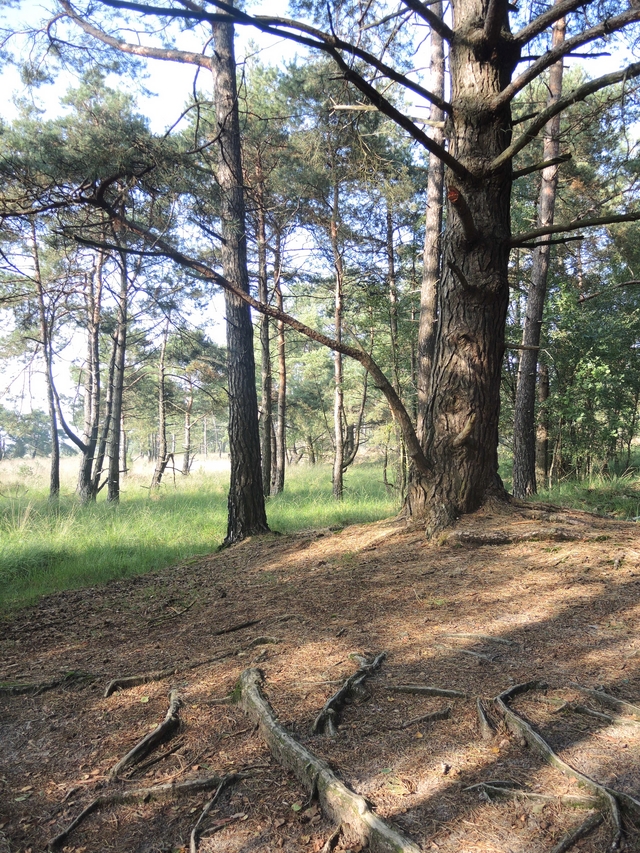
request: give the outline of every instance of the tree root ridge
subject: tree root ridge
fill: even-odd
[[[80,671],[70,671],[60,678],[44,682],[26,683],[17,682],[0,684],[0,696],[38,695],[61,686],[69,686],[82,681],[91,681],[95,679],[94,675]]]
[[[435,686],[412,684],[404,685],[386,685],[385,689],[391,692],[430,696],[435,696],[447,698],[456,698],[469,699],[470,695],[461,691],[436,687]]]
[[[636,721],[640,721],[640,707],[610,695],[603,691],[595,689],[586,688],[576,683],[571,682],[568,686],[580,692],[604,706],[614,710],[620,714],[625,714],[631,717]]]
[[[566,853],[574,844],[597,828],[603,822],[604,818],[602,814],[598,812],[591,815],[576,829],[566,834],[549,853]]]
[[[325,813],[337,824],[342,826],[345,835],[354,836],[374,853],[421,853],[417,846],[388,825],[372,812],[364,798],[356,794],[337,778],[329,766],[292,737],[276,720],[273,710],[261,692],[262,675],[258,669],[247,669],[242,674],[239,682],[241,707],[257,725],[263,737],[277,760],[292,772],[310,792],[315,788],[320,805]]]
[[[466,791],[478,791],[485,794],[490,799],[526,799],[534,802],[545,803],[555,803],[577,809],[587,809],[591,810],[597,808],[601,805],[601,800],[595,797],[586,797],[575,795],[562,795],[556,796],[527,791],[508,784],[504,781],[490,781],[475,784],[464,789]]]
[[[170,694],[169,708],[163,722],[150,732],[126,754],[123,758],[118,761],[110,771],[108,775],[109,780],[114,781],[122,771],[128,767],[139,762],[158,746],[167,740],[176,731],[180,724],[179,711],[182,704],[177,691],[173,690]]]
[[[347,702],[352,701],[362,687],[363,681],[379,669],[387,655],[384,651],[374,657],[371,662],[362,664],[358,670],[344,682],[340,688],[324,705],[313,724],[312,730],[314,734],[325,733],[334,737],[337,733],[337,726],[342,709]]]
[[[244,778],[245,774],[240,774],[234,773],[223,776],[213,796],[203,809],[191,833],[189,849],[190,853],[198,853],[198,843],[201,833],[201,826],[209,813],[217,801],[220,795],[225,788],[240,778]]]
[[[159,681],[163,680],[180,672],[188,671],[213,663],[218,662],[225,659],[234,653],[231,649],[203,660],[180,665],[174,666],[144,674],[123,677],[119,677],[110,681],[106,687],[103,695],[106,699],[118,690],[128,689],[148,683]]]
[[[177,795],[188,795],[217,788],[224,777],[215,775],[208,777],[181,782],[172,782],[145,788],[132,789],[127,791],[121,790],[98,796],[58,835],[48,843],[48,848],[55,851],[61,847],[75,828],[87,817],[94,812],[107,806],[172,798]]]
[[[621,807],[627,815],[637,820],[640,816],[640,802],[626,793],[615,790],[601,784],[577,770],[560,758],[542,736],[535,731],[532,726],[506,704],[509,699],[528,691],[545,687],[544,683],[530,682],[524,684],[516,685],[498,696],[494,701],[506,724],[513,733],[524,739],[528,745],[551,765],[567,776],[573,778],[586,788],[590,790],[608,811],[613,825],[614,833],[610,849],[615,850],[619,849],[623,834]]]
[[[509,534],[500,531],[484,534],[480,534],[464,531],[453,531],[446,536],[445,542],[456,542],[461,544],[478,546],[485,545],[491,545],[496,546],[514,544],[530,541],[574,541],[584,538],[575,532],[555,527],[544,527],[517,534]]]

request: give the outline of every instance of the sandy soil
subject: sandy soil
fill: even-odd
[[[508,781],[525,790],[554,796],[585,793],[575,782],[543,761],[500,723],[491,740],[479,735],[475,697],[488,700],[515,684],[543,678],[550,688],[528,692],[511,703],[569,764],[602,783],[640,799],[640,725],[627,716],[614,722],[561,708],[556,699],[573,700],[593,710],[606,710],[571,687],[573,682],[640,704],[640,531],[636,525],[603,520],[578,513],[541,513],[537,519],[515,510],[506,515],[482,513],[464,520],[447,542],[427,543],[421,533],[390,523],[250,540],[228,551],[141,578],[49,597],[0,624],[0,681],[8,688],[67,680],[38,694],[0,695],[0,852],[41,850],[99,794],[247,769],[251,775],[223,791],[204,825],[200,852],[320,851],[334,829],[299,783],[274,760],[258,733],[238,707],[213,701],[229,694],[243,669],[257,665],[264,672],[265,690],[282,724],[367,800],[380,815],[424,850],[445,853],[546,853],[590,814],[554,800],[490,799],[475,784],[492,780]],[[71,833],[66,851],[183,851],[210,792],[99,808]],[[367,694],[343,710],[337,737],[311,734],[312,723],[322,705],[359,666],[355,657],[385,650],[384,666],[367,681]],[[183,702],[179,732],[116,782],[107,781],[108,770],[165,716],[171,688],[178,689]],[[391,692],[390,685],[417,683],[465,691],[471,699],[431,698]],[[172,675],[103,697],[105,686],[112,678],[171,668]],[[607,850],[613,832],[610,818],[571,848],[586,853]],[[628,820],[622,849],[640,851],[640,838]],[[450,719],[410,724],[410,720],[450,706]],[[336,850],[359,849],[340,840]]]

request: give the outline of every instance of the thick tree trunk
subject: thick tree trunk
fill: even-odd
[[[239,297],[225,291],[227,330],[229,412],[229,437],[231,470],[228,503],[228,524],[225,544],[229,545],[251,535],[268,532],[261,467],[260,444],[253,344],[253,331],[249,307]],[[213,27],[214,41],[214,96],[217,124],[218,158],[217,178],[221,193],[221,257],[224,276],[242,290],[249,293],[246,248],[245,211],[244,204],[234,49],[234,27],[228,23],[215,23]]]
[[[527,348],[522,351],[519,364],[514,421],[513,492],[515,497],[522,498],[536,493],[536,450],[535,407],[537,363],[547,286],[551,247],[547,244],[534,249],[522,342]],[[553,225],[558,177],[558,165],[545,168],[542,173],[538,209],[538,228]],[[560,115],[549,121],[544,130],[543,162],[559,156]],[[562,94],[563,60],[551,66],[549,81],[548,107],[559,101]],[[565,19],[561,18],[554,26],[552,42],[554,48],[562,44],[565,37]]]
[[[438,293],[440,277],[444,174],[444,164],[435,154],[430,154],[428,173],[422,284],[421,288],[417,351],[417,434],[420,441],[424,441],[426,434],[426,420],[432,374],[438,315]],[[430,90],[443,100],[445,95],[445,63],[443,38],[432,29],[431,34],[430,74]],[[441,123],[442,126],[434,126],[430,136],[440,145],[444,145],[444,111],[432,104],[430,112],[430,121]],[[429,8],[438,18],[442,19],[442,1],[438,0]]]
[[[455,37],[450,56],[453,111],[451,117],[450,152],[469,172],[445,175],[448,204],[443,246],[442,275],[438,297],[438,319],[430,390],[424,413],[424,451],[432,470],[429,476],[413,476],[406,504],[407,515],[425,520],[428,536],[452,523],[460,514],[472,512],[492,496],[507,498],[498,474],[497,451],[501,369],[508,295],[511,170],[510,163],[494,172],[488,167],[510,142],[510,107],[494,110],[487,107],[511,76],[513,58],[504,54],[501,36],[495,46],[485,44],[482,21],[487,12],[487,0],[458,0],[454,4]],[[506,28],[506,7],[503,3],[504,24]]]
[[[108,453],[109,459],[107,493],[107,501],[115,503],[119,502],[120,493],[122,404],[123,398],[125,361],[127,337],[128,305],[128,273],[126,261],[126,253],[121,253],[120,288],[118,304],[114,367],[112,382],[111,429]]]

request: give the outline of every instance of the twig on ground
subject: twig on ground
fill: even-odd
[[[173,754],[184,745],[186,739],[182,738],[161,754],[147,760],[147,761],[137,765],[135,772],[138,773],[142,772]]]
[[[446,708],[413,718],[397,726],[393,726],[388,729],[391,731],[400,730],[404,730],[414,725],[423,723],[425,724],[436,721],[449,719],[451,715],[451,707],[446,707]]]
[[[383,652],[375,656],[371,662],[362,664],[358,670],[344,682],[340,689],[331,697],[326,702],[314,722],[312,730],[315,733],[326,733],[332,736],[336,735],[336,726],[341,711],[344,706],[355,694],[369,676],[379,669],[387,654]]]
[[[420,853],[418,847],[384,822],[370,809],[365,799],[353,792],[337,778],[329,766],[292,737],[276,720],[273,710],[259,689],[263,678],[257,669],[247,669],[240,676],[240,705],[259,727],[261,733],[277,760],[292,772],[307,789],[311,790],[316,779],[319,804],[324,812],[337,824],[342,824],[345,831],[356,836],[360,842],[374,853]]]
[[[180,616],[187,612],[194,606],[198,599],[194,598],[188,605],[181,610],[176,610],[170,614],[163,614],[148,620],[147,624],[150,626],[157,623]]]
[[[250,627],[259,623],[263,620],[259,619],[253,619],[255,620],[250,620],[230,626],[226,628],[211,632],[212,636],[219,636],[239,631],[245,628]]]
[[[168,798],[178,795],[195,793],[214,789],[220,784],[222,777],[216,775],[214,776],[191,780],[180,783],[171,783],[158,785],[146,788],[139,788],[126,791],[114,791],[96,798],[58,835],[48,843],[49,849],[56,850],[65,842],[73,830],[87,817],[94,812],[106,806],[134,802],[144,802]]]
[[[117,778],[118,774],[127,767],[138,762],[159,745],[169,738],[174,731],[178,728],[180,723],[179,710],[182,704],[177,691],[173,690],[170,694],[169,707],[163,722],[150,732],[125,755],[109,772],[109,779],[112,781]]]

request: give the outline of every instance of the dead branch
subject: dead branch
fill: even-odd
[[[576,842],[590,833],[602,823],[604,819],[602,813],[595,813],[587,818],[578,828],[565,835],[556,846],[552,849],[551,853],[564,853],[572,847]]]
[[[432,686],[411,684],[405,685],[385,685],[384,689],[392,692],[431,696],[435,696],[449,698],[459,698],[466,699],[470,698],[469,694],[456,690],[440,688]]]
[[[632,717],[635,721],[640,721],[640,707],[612,696],[602,691],[583,687],[576,683],[570,683],[569,686],[574,689],[579,691],[604,706],[612,709],[618,712]]]
[[[325,704],[314,722],[312,729],[313,733],[326,733],[333,737],[337,732],[336,728],[340,713],[345,704],[353,699],[362,688],[363,682],[372,674],[379,669],[386,656],[385,651],[375,656],[371,663],[365,663],[351,676],[346,680],[340,688]]]
[[[110,780],[116,779],[119,773],[127,767],[138,762],[159,745],[169,738],[180,725],[179,710],[182,704],[177,690],[171,690],[169,707],[163,722],[150,732],[119,761],[114,766],[108,774]]]
[[[124,804],[134,802],[146,802],[153,800],[169,799],[178,795],[187,795],[213,789],[220,785],[223,777],[215,775],[214,776],[191,780],[180,783],[173,782],[145,788],[132,789],[127,791],[114,791],[96,798],[58,835],[48,843],[49,850],[55,850],[62,846],[74,829],[91,814],[107,806]]]
[[[413,718],[398,726],[390,727],[389,731],[400,730],[404,730],[414,725],[425,723],[430,723],[436,721],[449,719],[451,715],[451,707],[447,707],[441,710],[436,711]]]
[[[420,853],[419,848],[380,819],[369,807],[365,799],[353,792],[337,778],[329,766],[292,737],[277,721],[272,708],[261,692],[262,675],[256,668],[243,671],[239,681],[240,695],[239,704],[256,724],[276,759],[293,773],[309,792],[315,788],[321,808],[337,824],[341,825],[374,853]]]

